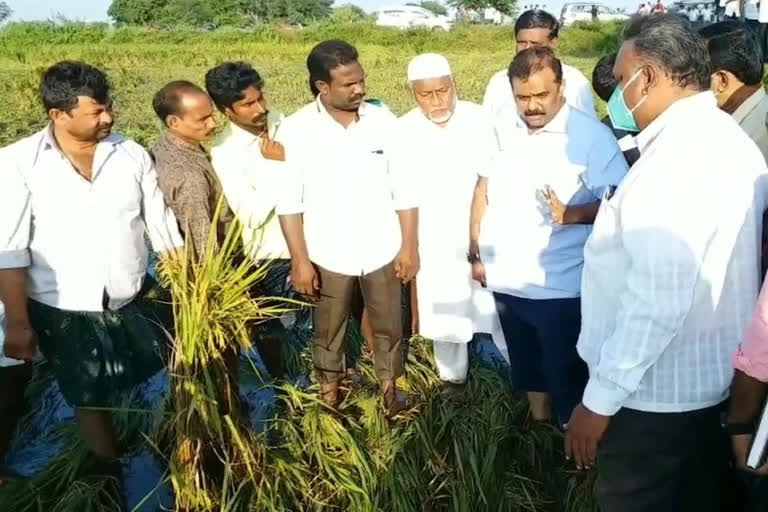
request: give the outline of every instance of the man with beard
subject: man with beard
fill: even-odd
[[[164,365],[158,354],[166,344],[166,336],[157,326],[170,323],[170,311],[149,300],[148,293],[153,281],[146,274],[148,253],[144,235],[148,235],[155,251],[164,255],[183,245],[173,213],[165,205],[150,155],[136,143],[111,132],[113,121],[110,88],[105,73],[84,63],[63,61],[45,71],[39,92],[50,124],[39,132],[0,150],[0,277],[0,297],[6,309],[7,327],[4,355],[27,361],[34,359],[38,346],[50,365],[65,400],[73,406],[81,436],[102,463],[100,467],[111,474],[119,474],[118,449],[109,411],[120,393],[153,374]]]
[[[550,13],[540,9],[523,12],[515,22],[516,49],[518,53],[532,47],[542,46],[555,50],[559,43],[559,23]],[[594,101],[589,81],[579,70],[562,63],[564,91],[564,96],[568,105],[591,116],[596,117]],[[496,115],[502,107],[513,109],[515,104],[506,69],[494,74],[488,83],[483,100],[483,105],[491,115]]]
[[[272,140],[282,120],[282,115],[270,111],[264,91],[264,81],[258,72],[247,62],[224,62],[206,73],[206,89],[219,110],[228,120],[227,126],[217,137],[211,151],[213,168],[221,182],[225,196],[235,215],[242,225],[242,238],[245,256],[259,266],[266,266],[267,274],[257,285],[254,292],[263,296],[281,297],[289,293],[288,278],[290,271],[289,255],[275,211],[279,193],[281,175],[284,171],[284,150],[281,144]],[[276,379],[282,376],[281,338],[285,335],[285,325],[296,315],[286,315],[280,319],[274,319],[256,326],[259,353],[269,374]]]
[[[387,109],[365,102],[365,75],[355,48],[343,41],[332,40],[319,43],[308,55],[309,85],[316,99],[288,118],[282,125],[278,138],[285,146],[286,160],[284,187],[277,210],[291,256],[293,286],[300,293],[315,300],[313,358],[323,398],[334,405],[339,399],[339,382],[345,374],[345,336],[355,285],[359,284],[369,316],[374,338],[375,366],[388,414],[396,414],[404,405],[396,394],[396,381],[403,371],[401,284],[413,279],[418,269],[417,212],[411,190],[390,174],[391,149],[390,144],[395,118]]]
[[[481,106],[457,99],[456,87],[448,61],[439,54],[424,54],[413,58],[408,67],[408,79],[417,107],[399,119],[397,125],[396,157],[393,162],[393,173],[408,177],[416,191],[419,210],[419,253],[421,266],[417,280],[419,334],[433,342],[435,361],[447,396],[455,399],[462,395],[468,372],[468,346],[475,330],[471,268],[466,256],[468,251],[467,222],[478,173],[486,167],[499,148],[493,126]]]
[[[611,131],[595,118],[569,106],[565,101],[562,65],[550,48],[538,46],[520,52],[509,66],[509,77],[516,101],[516,110],[509,109],[497,118],[497,131],[502,151],[489,169],[483,170],[477,184],[472,211],[470,251],[474,278],[494,292],[502,328],[507,341],[514,387],[528,394],[533,420],[547,421],[554,416],[558,425],[566,424],[587,380],[587,368],[575,352],[580,326],[580,279],[583,262],[583,249],[603,193],[620,182],[627,170],[627,165]]]
[[[211,138],[216,126],[213,103],[206,92],[193,83],[185,81],[174,81],[163,87],[154,97],[153,107],[158,117],[168,129],[151,150],[155,161],[159,184],[167,203],[175,214],[193,258],[200,260],[206,251],[210,229],[222,195],[221,187],[211,165],[209,156],[201,144]],[[228,207],[223,204],[217,221],[215,247],[225,237],[228,224]]]

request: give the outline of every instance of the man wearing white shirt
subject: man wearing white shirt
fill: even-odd
[[[288,278],[290,271],[289,255],[275,211],[279,195],[285,157],[283,145],[272,140],[282,120],[282,114],[270,110],[264,91],[264,80],[248,62],[223,62],[206,73],[206,88],[217,107],[228,119],[228,124],[217,137],[211,150],[211,162],[222,187],[226,199],[242,226],[242,238],[245,255],[257,265],[267,265],[267,274],[256,286],[255,292],[262,296],[282,297],[288,293]],[[285,331],[282,322],[291,319],[287,316],[269,321],[257,326],[258,332],[256,337],[259,353],[270,375],[278,379],[282,375],[281,336]]]
[[[559,40],[559,23],[550,13],[537,9],[523,12],[515,23],[515,34],[518,53],[533,46],[544,46],[556,50]],[[595,106],[590,83],[582,73],[575,68],[562,63],[564,90],[564,95],[568,105],[589,115],[596,118]],[[513,108],[515,104],[506,68],[493,75],[490,80],[486,89],[483,100],[483,105],[492,116],[496,115],[502,107]]]
[[[64,61],[48,69],[42,77],[41,98],[51,123],[44,129],[0,151],[0,298],[6,307],[7,325],[4,355],[29,361],[35,357],[38,345],[51,366],[65,400],[76,408],[76,419],[87,445],[114,470],[117,447],[109,412],[86,407],[111,407],[118,394],[163,367],[159,352],[165,346],[166,336],[156,325],[168,325],[169,311],[148,300],[151,279],[146,276],[148,257],[145,233],[158,253],[172,252],[182,245],[175,218],[164,203],[150,155],[137,144],[112,132],[111,93],[104,73],[84,63]]]
[[[589,468],[598,460],[597,498],[602,512],[644,512],[653,510],[720,511],[720,478],[727,464],[725,440],[720,426],[721,404],[727,397],[732,374],[731,359],[750,319],[758,293],[761,219],[767,199],[765,161],[757,147],[730,116],[720,110],[710,89],[711,67],[704,41],[687,22],[672,14],[633,20],[626,30],[613,72],[620,85],[607,107],[615,125],[639,128],[638,143],[641,156],[614,193],[605,196],[585,250],[582,283],[582,329],[577,349],[589,367],[590,377],[581,402],[571,417],[566,436],[566,454],[581,468]]]
[[[517,107],[503,110],[495,121],[502,151],[490,168],[481,171],[472,208],[470,253],[474,277],[494,292],[501,324],[508,347],[514,388],[528,393],[534,420],[544,421],[555,415],[559,425],[567,422],[587,380],[587,369],[575,351],[580,325],[580,281],[584,247],[604,189],[619,184],[628,167],[612,132],[595,118],[569,106],[563,96],[564,84],[561,64],[550,48],[537,46],[519,53],[510,66],[509,73]]]
[[[359,283],[373,330],[375,365],[388,412],[393,415],[405,406],[396,393],[396,382],[403,370],[401,299],[401,283],[409,282],[418,271],[417,211],[412,192],[390,174],[391,143],[396,118],[388,109],[365,102],[365,76],[355,48],[343,41],[331,40],[318,44],[308,56],[309,84],[316,99],[285,120],[277,138],[285,146],[286,160],[285,181],[276,208],[291,256],[291,278],[296,291],[318,301],[313,309],[314,327],[313,359],[324,400],[335,405],[338,399],[339,380],[345,375],[345,336],[355,285]]]
[[[416,189],[419,211],[419,241],[420,269],[417,284],[419,334],[433,342],[435,361],[447,396],[460,397],[467,378],[468,366],[468,345],[475,333],[473,294],[488,292],[474,289],[470,266],[466,256],[468,251],[467,222],[478,172],[485,168],[499,148],[492,123],[481,106],[458,99],[450,65],[445,57],[435,54],[421,54],[410,61],[408,68],[408,78],[417,107],[400,118],[397,123],[396,157],[393,163],[393,172],[408,178]]]
[[[712,72],[711,89],[714,93],[719,107],[730,114],[757,145],[768,162],[768,99],[763,84],[763,63],[758,50],[758,42],[755,33],[741,23],[731,21],[719,23],[702,28],[699,33],[707,42],[707,49],[712,62]]]

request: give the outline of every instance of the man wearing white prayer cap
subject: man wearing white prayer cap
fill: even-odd
[[[469,240],[467,235],[474,187],[479,171],[488,164],[499,147],[492,124],[481,106],[457,99],[456,87],[448,61],[441,55],[428,53],[415,57],[408,66],[408,78],[417,107],[399,119],[393,172],[406,173],[414,186],[419,208],[419,250],[421,269],[416,282],[420,335],[433,341],[435,360],[447,394],[453,398],[461,395],[468,373],[468,344],[476,330],[473,297],[475,290],[471,276],[471,266],[467,259]],[[492,298],[486,314],[495,316]]]

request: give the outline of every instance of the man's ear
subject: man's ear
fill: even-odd
[[[723,70],[719,70],[712,74],[711,81],[711,90],[716,94],[720,94],[728,90],[732,78],[729,73]]]
[[[553,51],[557,49],[559,45],[559,37],[556,37],[550,40],[550,47]]]
[[[317,80],[314,84],[316,88],[322,96],[323,95],[327,95],[329,91],[329,84],[326,82],[321,80]]]

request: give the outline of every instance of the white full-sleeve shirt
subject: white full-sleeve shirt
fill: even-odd
[[[577,69],[562,62],[563,78],[565,85],[564,95],[568,105],[587,114],[592,117],[597,118],[594,100],[590,83],[584,75]],[[516,107],[512,90],[506,68],[493,75],[489,81],[483,99],[483,107],[493,116],[497,115],[502,107],[507,109]]]
[[[278,215],[303,214],[304,235],[310,260],[321,267],[336,273],[353,276],[368,274],[392,262],[401,246],[402,239],[397,211],[415,208],[417,204],[415,193],[407,183],[389,171],[396,117],[388,109],[367,103],[360,105],[358,119],[346,128],[330,116],[318,98],[283,121],[276,139],[284,144],[286,155],[284,179],[277,207]]]
[[[582,328],[577,350],[589,366],[590,378],[582,399],[586,407],[599,414],[613,415],[622,407],[652,412],[684,412],[713,406],[726,399],[732,376],[731,359],[746,329],[756,302],[760,280],[760,245],[762,217],[768,195],[765,160],[754,143],[731,117],[718,109],[712,92],[704,92],[677,101],[636,137],[641,156],[610,199],[604,198],[586,248],[582,285]]]
[[[266,159],[261,153],[261,139],[230,122],[217,139],[211,150],[211,163],[222,186],[223,192],[235,216],[243,225],[242,238],[246,253],[255,259],[280,258],[289,258],[288,251],[275,210],[281,187],[282,174],[285,167],[285,162]],[[270,138],[274,136],[282,120],[282,115],[270,113],[268,127]]]
[[[92,178],[89,182],[79,174],[55,143],[50,126],[39,132],[0,150],[0,269],[26,268],[28,273],[28,294],[31,299],[59,309],[81,311],[102,311],[105,291],[109,298],[108,307],[115,310],[131,301],[141,289],[148,264],[147,234],[155,251],[162,252],[183,245],[175,217],[164,201],[151,157],[140,145],[114,133],[99,143],[94,156]]]

